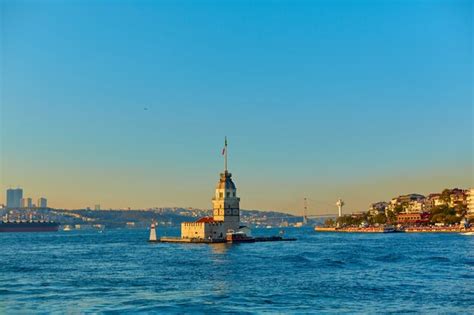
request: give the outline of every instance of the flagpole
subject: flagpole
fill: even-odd
[[[227,173],[227,156],[228,152],[227,145],[227,139],[225,136],[225,173]]]

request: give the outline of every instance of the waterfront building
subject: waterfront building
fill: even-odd
[[[421,199],[417,199],[410,201],[405,209],[405,213],[421,213],[425,211],[425,198],[419,198]]]
[[[395,208],[401,206],[403,209],[403,211],[408,213],[412,211],[414,212],[416,208],[421,207],[423,207],[418,203],[424,203],[425,197],[425,196],[419,194],[411,193],[413,194],[402,195],[392,199],[387,209],[394,212]]]
[[[431,193],[425,198],[424,207],[425,211],[430,212],[431,212],[432,208],[441,205],[445,203],[440,199],[441,194],[439,193]]]
[[[96,204],[94,208],[94,210],[99,211],[101,210],[100,204]]]
[[[457,188],[451,189],[449,206],[454,207],[458,205],[466,205],[467,203],[468,190],[461,189]]]
[[[371,216],[375,216],[379,214],[385,214],[385,212],[387,209],[389,205],[387,202],[378,202],[371,204],[371,205],[368,210],[368,214]]]
[[[352,212],[351,215],[352,218],[357,219],[363,218],[365,215],[366,214],[362,211],[355,211],[357,212]]]
[[[474,220],[474,188],[469,188],[471,189],[467,190],[467,217],[472,220]]]
[[[429,222],[429,214],[425,213],[401,213],[397,215],[397,220],[398,224],[425,224]]]
[[[47,208],[47,199],[43,197],[40,197],[37,202],[37,207],[40,208]]]
[[[6,207],[10,209],[13,208],[20,208],[21,206],[21,202],[23,198],[23,191],[20,187],[15,189],[7,189],[7,194],[6,198],[7,202]]]

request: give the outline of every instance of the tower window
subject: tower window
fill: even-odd
[[[228,191],[226,194],[227,197],[230,197],[230,193]]]
[[[219,194],[220,199],[221,198],[223,197],[223,193],[221,191]]]

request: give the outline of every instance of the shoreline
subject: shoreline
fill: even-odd
[[[390,228],[382,227],[370,227],[366,228],[354,227],[343,228],[325,227],[315,227],[315,232],[322,232],[345,233],[470,233],[470,232],[474,233],[474,227],[467,228],[451,227],[411,227],[403,229]]]

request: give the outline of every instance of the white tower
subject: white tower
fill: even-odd
[[[240,225],[240,198],[237,197],[235,185],[232,180],[232,174],[227,169],[227,140],[225,140],[225,145],[223,151],[225,158],[225,167],[224,172],[220,174],[220,179],[216,187],[215,194],[212,200],[213,206],[213,219],[216,221],[224,222],[227,229],[231,229],[238,230]]]
[[[342,215],[342,208],[344,205],[344,203],[342,199],[340,198],[339,198],[336,203],[336,205],[338,208],[338,216],[341,217]]]
[[[155,224],[153,221],[150,227],[150,234],[149,241],[152,242],[156,242],[157,240],[156,233]]]

